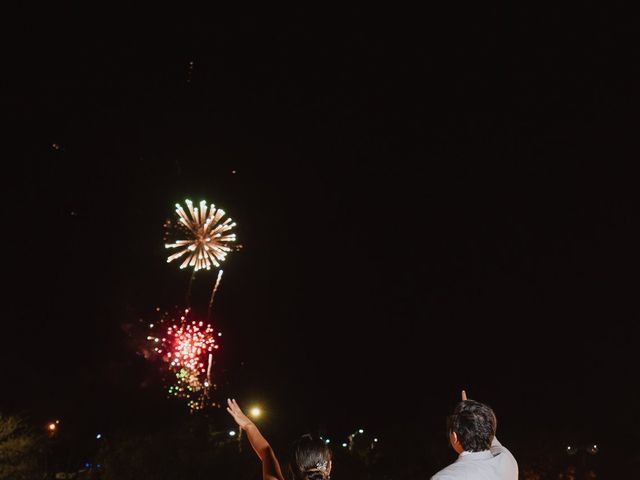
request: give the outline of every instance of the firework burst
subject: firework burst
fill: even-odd
[[[179,268],[193,267],[195,272],[202,269],[210,270],[212,266],[219,268],[221,262],[225,260],[227,254],[233,250],[237,235],[229,232],[237,225],[229,217],[222,221],[226,213],[212,204],[208,206],[205,201],[201,201],[198,207],[194,207],[190,200],[186,200],[187,211],[180,204],[176,204],[177,223],[167,222],[164,226],[176,228],[175,236],[185,236],[165,245],[166,249],[178,249],[178,251],[167,258],[168,263],[180,258],[185,257]]]
[[[153,352],[167,364],[170,375],[168,390],[169,395],[186,399],[190,408],[194,410],[202,408],[212,386],[211,377],[211,369],[213,361],[213,352],[218,349],[213,328],[210,324],[200,321],[190,319],[190,309],[185,309],[178,315],[170,316],[167,311],[158,323],[149,325],[150,332],[145,339],[151,343]]]

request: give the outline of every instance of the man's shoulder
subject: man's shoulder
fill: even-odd
[[[518,468],[516,460],[505,447],[499,454],[489,455],[485,458],[481,460],[461,461],[460,459],[441,470],[431,477],[431,480],[459,480],[479,477],[483,478],[518,479]]]
[[[446,472],[442,471],[441,471],[432,476],[430,480],[456,480],[460,478],[461,477],[454,475],[456,474],[450,474]]]
[[[456,463],[453,463],[438,472],[431,477],[431,480],[454,480],[460,478],[460,464]]]
[[[453,474],[449,474],[443,471],[441,471],[432,476],[430,480],[456,480],[460,478],[460,477]]]

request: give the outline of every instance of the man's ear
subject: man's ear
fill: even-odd
[[[328,465],[327,471],[327,475],[330,475],[332,467],[332,460],[329,460]]]
[[[458,439],[457,435],[454,431],[450,431],[449,436],[450,443],[452,448],[459,454],[463,452],[463,448]]]

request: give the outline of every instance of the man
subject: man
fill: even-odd
[[[448,428],[449,440],[452,447],[459,455],[455,462],[433,476],[431,480],[518,480],[518,468],[516,460],[510,452],[500,444],[495,436],[497,421],[493,410],[488,406],[479,402],[467,399],[466,392],[462,390],[462,401],[457,404],[453,412],[448,419]]]

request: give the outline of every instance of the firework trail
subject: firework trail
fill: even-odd
[[[218,273],[217,279],[212,290],[212,294],[211,295],[207,313],[207,320],[210,321],[211,319],[211,315],[214,299],[222,278],[223,272],[221,268]]]

